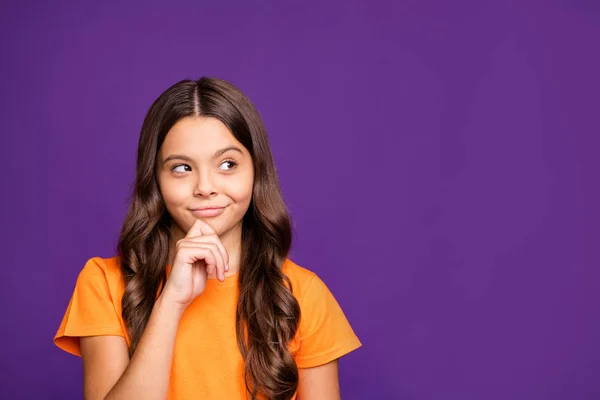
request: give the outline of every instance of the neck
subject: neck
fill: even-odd
[[[222,234],[219,234],[219,238],[226,250],[229,256],[229,271],[224,274],[228,276],[238,273],[241,265],[242,245],[242,224],[240,223]],[[174,247],[178,240],[185,238],[185,233],[176,225],[174,225],[170,243],[170,254],[168,260],[168,264],[172,266],[173,264],[175,252]],[[216,278],[214,273],[208,276],[210,278]]]

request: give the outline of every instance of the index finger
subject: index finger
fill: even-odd
[[[202,222],[198,219],[197,218],[189,229],[185,237],[188,238],[192,237],[201,236],[203,233],[202,226]]]
[[[196,219],[192,226],[186,235],[186,237],[189,237],[200,236],[204,234],[208,235],[215,234],[216,234],[215,230],[208,224],[200,219]]]
[[[198,236],[207,235],[213,235],[217,236],[215,231],[209,224],[205,222],[200,219],[196,219],[186,236],[186,238],[190,238]],[[227,251],[219,239],[216,242],[216,243],[223,257],[226,267],[225,271],[229,271],[229,255]]]

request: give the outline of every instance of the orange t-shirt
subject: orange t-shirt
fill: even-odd
[[[243,376],[244,362],[237,345],[235,329],[235,315],[237,300],[237,275],[233,275],[220,282],[215,279],[208,279],[205,291],[190,304],[180,320],[174,350],[168,399],[247,399],[247,393]],[[361,343],[353,331],[338,303],[323,281],[314,273],[297,265],[288,259],[281,268],[292,284],[293,294],[299,302],[301,313],[299,328],[289,347],[299,368],[310,368],[332,361],[360,347]],[[80,273],[71,300],[53,342],[60,348],[80,357],[79,337],[105,335],[122,336],[129,342],[122,316],[121,300],[124,290],[118,257],[106,258],[95,257],[88,261]]]

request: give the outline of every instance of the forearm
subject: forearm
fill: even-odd
[[[163,400],[167,399],[174,347],[178,326],[182,311],[166,303],[160,296],[155,304],[147,325],[142,335],[139,343],[127,367],[118,381],[106,396],[105,400],[133,399],[154,400]]]

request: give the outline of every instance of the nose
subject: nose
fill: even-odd
[[[214,196],[217,192],[212,178],[210,172],[207,171],[199,173],[198,180],[195,187],[195,195],[199,196],[208,197]]]

